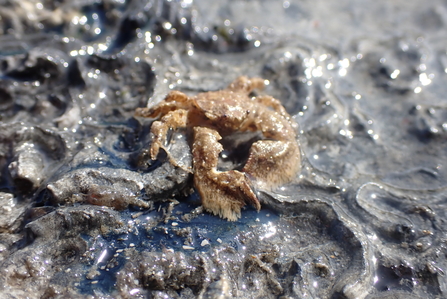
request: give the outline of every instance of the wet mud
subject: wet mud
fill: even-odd
[[[140,1],[16,1],[5,1],[0,8],[0,297],[5,298],[446,298],[447,162],[446,42],[447,6],[443,1],[349,1]],[[239,75],[264,78],[270,84],[256,94],[270,94],[280,101],[299,126],[297,133],[302,155],[302,170],[291,182],[273,190],[256,190],[263,209],[258,212],[247,205],[238,221],[229,222],[202,210],[199,196],[193,187],[190,130],[170,131],[167,147],[175,165],[162,150],[156,162],[149,157],[151,119],[134,118],[135,108],[158,104],[172,88],[190,95],[223,89]],[[219,166],[220,170],[241,169],[247,158],[249,145],[261,137],[257,135],[237,134],[222,141],[224,149]]]

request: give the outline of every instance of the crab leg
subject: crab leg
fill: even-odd
[[[267,189],[289,182],[301,167],[299,149],[296,141],[259,140],[252,145],[249,152],[249,157],[247,162],[242,170],[243,171],[257,179],[259,187]]]
[[[180,108],[183,109],[188,109],[189,107],[188,99],[189,99],[187,95],[181,92],[177,91],[171,91],[162,102],[157,105],[153,107],[147,108],[137,108],[135,114],[136,117],[155,118],[161,115],[165,115],[172,111]]]
[[[266,95],[262,95],[255,98],[255,100],[259,103],[263,105],[271,108],[276,112],[282,116],[287,120],[291,119],[290,115],[286,112],[285,108],[282,105],[280,101],[270,96]]]
[[[177,110],[171,111],[164,116],[158,121],[153,122],[152,127],[151,125],[152,142],[150,151],[151,159],[154,160],[156,159],[160,148],[163,148],[169,154],[167,150],[163,147],[166,142],[166,138],[169,128],[174,130],[178,128],[186,127],[187,121],[187,111],[183,109],[179,109]]]
[[[264,84],[264,80],[261,78],[253,77],[255,78],[249,78],[244,76],[240,76],[242,77],[239,77],[228,86],[228,89],[231,90],[239,92],[243,91],[244,92],[248,94],[249,93],[255,89],[263,89],[265,85]]]
[[[254,206],[257,210],[260,210],[260,204],[250,185],[250,182],[244,173],[234,170],[223,172],[217,171],[218,157],[223,148],[218,141],[222,138],[217,131],[203,127],[194,127],[194,141],[192,149],[194,166],[194,184],[201,197],[203,207],[214,214],[232,221],[238,220],[241,214],[241,209],[247,201]]]
[[[259,187],[269,189],[280,185],[289,182],[301,167],[301,163],[300,152],[295,133],[296,127],[289,120],[290,116],[283,110],[282,106],[277,107],[277,100],[263,97],[259,101],[273,108],[276,112],[271,113],[264,111],[260,112],[257,116],[256,127],[264,136],[267,140],[260,140],[252,144],[249,153],[248,159],[242,170],[257,179]]]

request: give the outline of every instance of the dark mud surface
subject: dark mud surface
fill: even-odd
[[[294,1],[124,1],[23,1],[0,1],[0,298],[447,298],[447,83],[447,4],[443,1]],[[263,209],[259,213],[247,206],[238,222],[229,222],[202,211],[188,171],[191,161],[187,132],[179,131],[170,135],[169,150],[179,165],[172,165],[161,155],[159,161],[150,161],[148,150],[151,120],[134,119],[134,109],[160,102],[171,88],[190,94],[221,89],[240,75],[263,77],[270,82],[264,92],[280,100],[299,125],[299,140],[303,156],[302,169],[294,181],[273,191],[258,190]],[[224,160],[221,168],[232,168]]]

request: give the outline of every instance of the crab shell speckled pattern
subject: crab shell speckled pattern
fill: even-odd
[[[259,210],[261,206],[253,188],[254,183],[260,188],[269,189],[288,182],[294,178],[301,166],[300,152],[296,137],[296,131],[297,125],[291,118],[279,101],[269,96],[263,95],[256,97],[249,97],[250,92],[257,88],[264,88],[264,80],[260,78],[239,77],[226,88],[222,90],[200,93],[195,96],[190,97],[178,91],[171,91],[163,101],[154,107],[137,109],[136,116],[143,117],[158,118],[151,126],[152,142],[150,152],[152,160],[156,159],[161,147],[169,154],[165,147],[167,133],[170,129],[185,128],[193,129],[192,151],[193,161],[194,185],[201,197],[204,208],[214,214],[232,221],[237,220],[241,215],[241,209],[247,202]],[[248,159],[242,170],[218,171],[217,167],[219,155],[223,148],[219,141],[222,137],[245,131],[261,132],[265,139],[254,142],[249,151]]]

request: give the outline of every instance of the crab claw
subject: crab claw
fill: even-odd
[[[197,189],[202,199],[202,206],[208,211],[223,218],[234,221],[241,217],[241,208],[245,206],[246,202],[251,204],[259,211],[261,207],[256,195],[253,191],[247,178],[244,173],[233,170],[232,171],[220,172],[214,171],[205,173],[202,175],[195,173],[194,182]]]
[[[252,188],[251,183],[245,173],[236,170],[232,170],[223,172],[217,171],[217,166],[219,153],[223,150],[222,146],[218,141],[222,138],[217,131],[203,127],[194,127],[193,157],[194,161],[194,184],[201,197],[203,207],[208,211],[223,218],[234,221],[241,217],[241,209],[247,202],[259,211],[261,207],[260,203]]]

